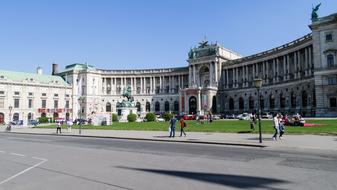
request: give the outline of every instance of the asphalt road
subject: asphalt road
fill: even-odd
[[[166,142],[130,141],[124,140],[43,135],[32,135],[0,133],[0,189],[8,190],[17,189],[21,190],[72,189],[90,190],[97,189],[133,189],[156,190],[177,189],[181,190],[216,189],[331,189],[337,189],[337,151],[317,151],[300,149],[286,150],[274,150],[266,148],[261,148],[190,144]]]

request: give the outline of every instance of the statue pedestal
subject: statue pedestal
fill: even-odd
[[[137,107],[119,107],[118,106],[117,111],[119,118],[119,122],[128,122],[127,116],[132,113],[135,114],[137,114]]]

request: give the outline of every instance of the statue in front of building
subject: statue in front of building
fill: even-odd
[[[321,4],[320,2],[319,4],[312,8],[311,20],[313,21],[317,21],[318,20],[318,16],[317,11],[318,11]]]
[[[123,101],[119,103],[118,101],[117,106],[118,107],[134,107],[134,99],[132,95],[131,94],[131,87],[129,86],[125,88],[124,86],[122,96],[127,98],[127,100],[121,100]]]

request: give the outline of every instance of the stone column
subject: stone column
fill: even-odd
[[[312,62],[311,64],[312,60],[312,56],[311,58],[312,52],[310,51],[312,51],[311,47],[308,47],[308,75],[311,75],[312,73],[311,68]]]
[[[283,58],[283,80],[287,80],[287,76],[286,65],[287,64],[286,55],[284,55]]]
[[[218,79],[218,69],[217,62],[214,62],[214,67],[215,73],[214,71],[215,75],[214,78],[215,76],[215,82],[217,85]]]
[[[226,75],[226,88],[230,87],[228,86],[229,82],[229,75],[228,77],[229,72],[227,68],[225,71]]]
[[[184,91],[184,104],[185,108],[184,106],[184,111],[186,114],[190,114],[187,112],[189,112],[188,101],[188,99],[186,91]]]
[[[276,61],[277,60],[273,59],[273,82],[276,82],[276,69],[275,64],[276,66]]]
[[[279,72],[279,61],[278,57],[276,58],[274,64],[275,62],[275,69],[276,67],[275,74],[275,81],[278,82],[279,82],[279,77],[278,77],[280,73]]]
[[[178,75],[178,88],[180,88],[176,90],[179,90],[181,87],[182,89],[181,84],[181,75]]]
[[[196,65],[193,65],[193,84],[196,85]]]
[[[253,81],[256,76],[256,72],[255,74],[256,70],[256,67],[255,69],[256,64],[254,63],[252,66],[252,75]]]
[[[289,54],[286,55],[287,67],[286,65],[287,69],[287,78],[289,81],[290,77],[290,74],[289,76],[290,72],[290,59]]]
[[[266,70],[266,63],[264,60],[262,63],[262,76],[263,74],[262,78],[264,79],[264,84],[268,83],[267,82],[267,80],[265,80]]]
[[[304,49],[305,55],[304,66],[305,76],[307,76],[309,74],[308,69],[309,69],[308,66],[308,48],[306,48]]]
[[[198,96],[197,94],[197,102],[198,100],[197,105],[197,113],[200,114],[201,108],[201,91],[199,88],[197,91]]]

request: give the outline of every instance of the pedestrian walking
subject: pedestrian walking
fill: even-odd
[[[273,121],[275,132],[272,138],[273,140],[277,140],[277,137],[279,133],[279,115],[278,114],[274,114]]]
[[[56,132],[57,134],[60,133],[61,134],[62,133],[61,130],[61,124],[62,123],[58,122],[57,123],[56,130],[57,128]]]
[[[184,119],[182,117],[180,120],[180,130],[181,128],[180,132],[180,136],[181,138],[183,133],[186,138],[186,132],[185,134],[184,128],[186,127],[186,123]]]
[[[170,124],[170,136],[168,137],[173,137],[174,139],[175,134],[176,122],[177,120],[174,116],[172,119],[171,117]]]
[[[279,133],[280,131],[279,139],[281,140],[285,131],[285,121],[281,118],[283,117],[280,117],[279,124]]]
[[[255,114],[252,114],[251,118],[250,116],[250,127],[254,132],[255,128],[257,122],[256,119],[256,115]]]
[[[68,120],[67,123],[67,127],[68,133],[71,133],[73,122],[70,120]]]

